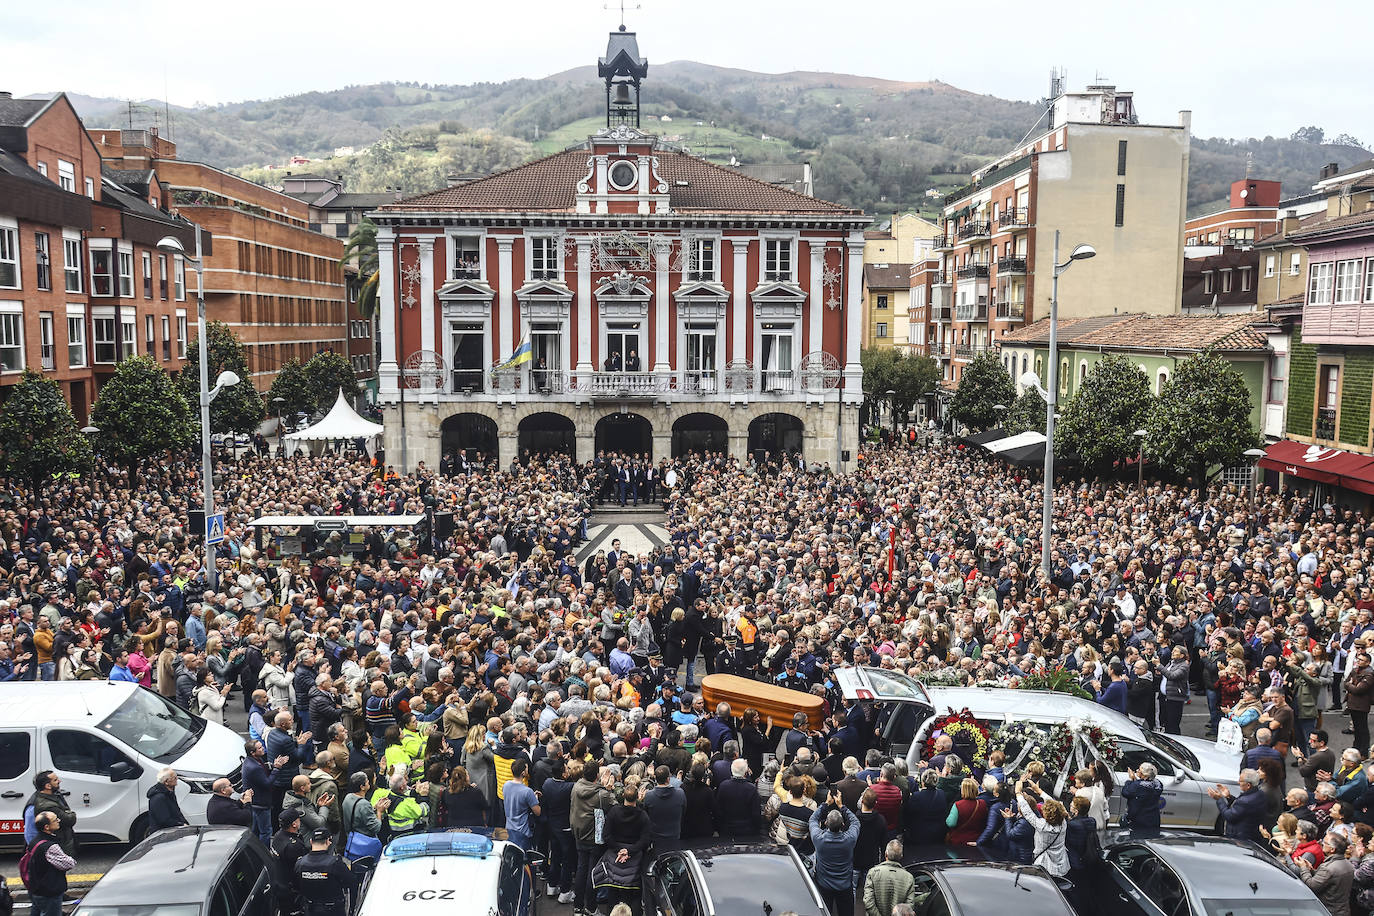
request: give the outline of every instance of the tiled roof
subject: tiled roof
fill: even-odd
[[[1129,315],[1114,315],[1086,318],[1059,319],[1058,324],[1058,337],[1061,342],[1075,341],[1080,337],[1116,323],[1124,321],[1135,316]],[[1019,329],[999,339],[998,343],[1025,344],[1047,344],[1049,337],[1049,321],[1045,319]]]
[[[1295,232],[1289,234],[1289,239],[1295,241],[1314,240],[1324,234],[1367,226],[1374,227],[1374,210],[1366,210],[1333,218],[1318,220],[1309,225],[1302,226]]]
[[[26,99],[0,98],[0,127],[22,127],[26,125],[30,118],[51,103],[51,99]]]
[[[373,208],[383,206],[394,200],[394,195],[385,193],[340,193],[321,206],[321,209],[330,210],[366,208]]]
[[[883,289],[910,288],[911,264],[888,264],[884,265],[866,264],[863,267],[865,285],[871,289]]]
[[[586,175],[589,152],[581,147],[560,152],[485,178],[406,199],[380,208],[387,211],[475,210],[480,211],[575,211],[578,184]],[[674,150],[658,150],[659,174],[669,184],[670,204],[675,211],[740,212],[779,214],[861,215],[861,211],[809,197],[741,174],[733,170]]]
[[[1262,237],[1256,240],[1253,247],[1257,248],[1264,247],[1269,247],[1281,244],[1287,244],[1291,236],[1286,236],[1281,228],[1276,232]],[[1325,214],[1313,214],[1300,219],[1295,233],[1303,231],[1326,219]]]
[[[1071,343],[1075,346],[1151,350],[1201,350],[1209,348],[1224,350],[1265,350],[1268,345],[1264,327],[1267,323],[1263,313],[1253,312],[1222,316],[1134,315],[1060,321],[1060,343]],[[1048,342],[1048,320],[1043,320],[1000,339],[1000,343],[1042,344]]]

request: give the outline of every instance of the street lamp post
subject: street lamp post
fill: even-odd
[[[1257,496],[1257,478],[1258,460],[1262,458],[1267,454],[1264,449],[1256,448],[1252,448],[1246,450],[1243,454],[1251,460],[1250,487],[1250,500],[1249,502],[1252,514]]]
[[[996,412],[996,424],[997,428],[1004,428],[1005,419],[1008,408],[1007,406],[999,403],[1000,404],[994,404],[992,409]]]
[[[1039,377],[1031,370],[1021,376],[1021,385],[1035,389],[1046,402],[1046,432],[1042,518],[1042,569],[1047,579],[1051,576],[1051,545],[1053,502],[1054,442],[1058,389],[1057,317],[1059,276],[1076,261],[1089,259],[1097,255],[1092,245],[1080,244],[1073,249],[1067,261],[1059,263],[1060,231],[1056,229],[1054,239],[1049,326],[1048,387],[1041,386]]]
[[[282,419],[282,412],[287,399],[281,396],[277,396],[271,399],[275,406],[278,422],[279,450],[284,450],[284,431]]]
[[[1131,434],[1138,439],[1138,452],[1137,456],[1138,472],[1138,490],[1143,492],[1143,442],[1148,432],[1143,429],[1137,429]]]
[[[213,465],[211,449],[210,404],[224,388],[238,384],[241,380],[234,372],[227,370],[220,373],[212,390],[209,385],[209,377],[206,309],[203,291],[203,274],[204,270],[200,226],[195,229],[195,258],[188,256],[180,240],[172,236],[163,237],[156,246],[160,251],[175,256],[180,256],[193,267],[197,280],[197,316],[199,375],[199,397],[202,457],[203,502],[206,530],[201,533],[205,538],[205,559],[208,590],[215,591],[217,574],[215,566],[213,545],[208,543],[209,523],[214,511],[213,478]]]
[[[896,407],[895,401],[896,393],[894,389],[887,389],[885,393],[891,415],[892,431],[894,439],[895,440],[897,432]]]

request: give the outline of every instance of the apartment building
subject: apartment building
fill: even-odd
[[[863,305],[865,317],[865,331],[863,345],[864,349],[884,349],[905,345],[908,338],[908,313],[911,288],[911,263],[890,263],[863,264]]]
[[[175,145],[154,131],[99,129],[90,131],[98,153],[114,168],[135,171],[153,169],[169,190],[173,209],[202,228],[214,241],[205,260],[205,296],[208,319],[222,321],[237,333],[245,345],[252,382],[261,391],[267,390],[281,365],[294,358],[304,361],[321,351],[349,353],[346,292],[340,260],[344,248],[342,240],[311,230],[309,206],[300,200],[242,179],[207,164],[178,159]]]
[[[1185,213],[1190,140],[1190,112],[1180,112],[1177,124],[1143,123],[1138,115],[1132,93],[1097,84],[1081,92],[1054,92],[1041,130],[1031,139],[974,173],[969,184],[946,196],[936,248],[942,260],[939,286],[952,305],[951,320],[932,324],[928,339],[953,355],[944,363],[946,381],[957,382],[963,366],[1006,334],[1048,313],[1055,230],[1061,233],[1061,259],[1080,243],[1093,244],[1098,257],[1061,277],[1059,311],[1064,318],[1116,313],[1170,314],[1178,311],[1183,279],[1182,233]]]
[[[158,240],[172,234],[190,249],[197,227],[169,211],[169,191],[154,168],[123,170],[108,167],[65,93],[46,99],[18,99],[0,92],[0,398],[28,367],[42,372],[59,383],[79,422],[85,422],[100,387],[126,357],[144,352],[173,373],[184,365],[188,333],[185,264],[156,250]]]

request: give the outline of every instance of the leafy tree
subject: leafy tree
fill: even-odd
[[[314,399],[309,386],[304,367],[299,359],[293,358],[281,366],[267,394],[267,399],[274,404],[274,413],[283,417],[293,417],[302,411],[311,411],[314,407]],[[278,397],[283,398],[283,403],[278,404],[274,401]]]
[[[189,447],[195,440],[193,411],[168,373],[147,356],[136,356],[123,361],[113,377],[101,387],[92,412],[92,424],[100,428],[99,445],[101,453],[133,471],[139,460],[170,450]]]
[[[358,392],[356,375],[349,361],[344,357],[331,351],[318,353],[303,367],[306,388],[311,400],[311,407],[318,409],[327,409],[333,405],[341,388],[350,404]]]
[[[379,259],[376,234],[376,225],[369,219],[364,217],[349,237],[340,264],[346,266],[355,259],[359,277],[364,278],[357,304],[361,313],[370,319],[376,311],[379,279]]]
[[[1004,428],[1009,435],[1013,435],[1029,431],[1046,432],[1046,403],[1035,390],[1027,388],[1010,406],[1003,423]]]
[[[0,414],[0,464],[5,474],[26,479],[35,491],[41,490],[45,481],[59,474],[84,471],[92,466],[91,444],[80,431],[58,383],[31,369],[26,369],[19,382],[12,388]]]
[[[1090,371],[1076,394],[1062,410],[1062,416],[1056,427],[1056,448],[1077,454],[1084,466],[1096,469],[1107,467],[1117,460],[1136,454],[1139,444],[1132,433],[1141,427],[1150,413],[1154,400],[1146,375],[1126,357],[1120,354],[1106,354]]]
[[[958,387],[950,403],[951,416],[960,423],[977,430],[985,430],[997,423],[999,418],[995,405],[999,404],[1010,407],[1015,397],[1015,389],[1012,379],[993,351],[989,350],[980,354],[964,368]]]
[[[939,376],[939,366],[929,357],[913,356],[895,348],[866,349],[861,352],[861,364],[863,368],[863,387],[876,403],[888,402],[895,418],[903,422],[907,420],[917,401],[932,391]],[[887,391],[892,391],[893,395],[889,398]]]
[[[1196,482],[1204,480],[1208,467],[1238,464],[1245,450],[1258,446],[1258,436],[1251,424],[1251,396],[1242,376],[1219,355],[1211,350],[1193,355],[1179,364],[1173,377],[1165,385],[1158,399],[1156,408],[1146,424],[1145,452],[1164,466],[1182,474],[1192,473]]]
[[[250,433],[256,430],[266,414],[263,401],[252,383],[243,344],[234,331],[222,322],[214,321],[207,324],[208,380],[212,387],[219,374],[226,370],[234,372],[241,379],[241,383],[222,390],[210,405],[210,429],[215,433]],[[177,387],[188,404],[192,406],[193,424],[199,432],[199,338],[191,340],[186,363],[177,376]]]

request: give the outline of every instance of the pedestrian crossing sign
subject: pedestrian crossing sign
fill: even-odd
[[[223,513],[217,513],[206,516],[206,543],[209,545],[214,545],[222,542],[225,538],[224,525],[224,517]]]

